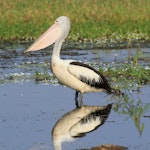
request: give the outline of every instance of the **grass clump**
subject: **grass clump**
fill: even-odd
[[[32,40],[36,38],[48,28],[54,21],[58,16],[65,15],[71,19],[72,25],[71,35],[70,33],[69,39],[73,40],[88,39],[114,38],[119,39],[150,39],[150,28],[149,30],[150,22],[150,11],[149,7],[150,5],[150,1],[136,0],[122,0],[124,1],[116,0],[96,0],[92,1],[88,0],[85,1],[81,0],[54,0],[56,1],[45,0],[41,1],[37,0],[30,0],[26,1],[20,0],[12,0],[14,1],[6,0],[0,0],[1,9],[0,10],[0,37],[1,41],[8,40],[17,40],[24,39]]]
[[[100,72],[101,72],[109,78],[112,78],[112,81],[124,83],[126,83],[130,81],[135,83],[142,84],[149,84],[150,82],[150,69],[146,69],[140,66],[128,65],[129,64],[122,66],[116,68],[114,67],[107,68],[106,70],[102,68],[100,68]]]

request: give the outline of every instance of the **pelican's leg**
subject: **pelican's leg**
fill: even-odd
[[[80,92],[80,108],[83,104],[83,100],[82,102],[83,95],[84,94]]]
[[[78,100],[78,91],[76,91],[75,96],[75,103],[77,109],[79,107]]]

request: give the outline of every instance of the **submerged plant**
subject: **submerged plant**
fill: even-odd
[[[136,101],[136,100],[129,97],[127,93],[124,95],[119,96],[121,97],[117,97],[117,102],[118,103],[114,104],[113,110],[118,113],[121,114],[126,115],[133,120],[134,124],[138,131],[141,137],[143,130],[144,132],[144,123],[141,122],[141,117],[144,117],[144,115],[150,108],[150,103],[144,104],[143,104],[142,100],[140,100]]]

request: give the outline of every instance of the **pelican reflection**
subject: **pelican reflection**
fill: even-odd
[[[80,137],[85,136],[86,133],[93,131],[99,127],[100,126],[104,124],[108,117],[110,113],[112,106],[112,104],[109,104],[105,106],[90,106],[84,105],[81,107],[75,109],[62,116],[57,122],[53,128],[52,131],[52,137],[55,150],[61,150],[61,146],[62,142],[71,141],[76,138]]]

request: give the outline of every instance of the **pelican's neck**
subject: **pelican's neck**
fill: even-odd
[[[61,146],[61,142],[60,139],[56,140],[58,139],[54,140],[53,138],[54,149],[57,150],[62,150]],[[54,138],[55,138],[55,137],[54,136]]]
[[[60,59],[60,52],[63,41],[64,40],[60,40],[56,41],[53,49],[52,56],[52,60],[55,59]]]
[[[62,150],[61,147],[61,145],[56,145],[54,146],[55,150]]]

